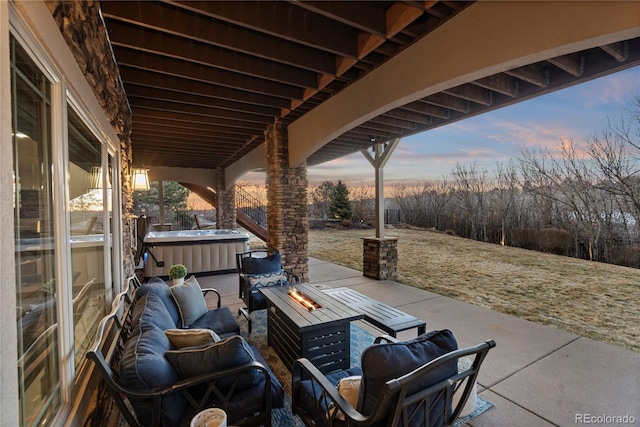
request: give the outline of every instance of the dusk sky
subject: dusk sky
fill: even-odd
[[[633,96],[640,94],[640,66],[594,80],[494,111],[402,139],[384,170],[385,185],[392,185],[400,181],[412,183],[438,179],[450,173],[458,162],[463,164],[475,161],[478,166],[492,172],[497,162],[507,162],[512,158],[520,156],[524,147],[531,149],[545,147],[552,151],[557,149],[561,140],[571,138],[577,143],[583,143],[586,139],[604,129],[608,118],[618,120],[630,104]],[[308,168],[308,178],[310,185],[315,186],[327,180],[335,182],[339,179],[351,186],[367,186],[373,183],[374,169],[360,152],[349,156]],[[264,180],[264,174],[252,173],[244,176],[240,181]]]

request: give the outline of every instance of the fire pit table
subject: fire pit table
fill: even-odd
[[[300,302],[291,295],[289,286],[282,286],[259,288],[267,300],[268,345],[273,348],[290,371],[295,360],[301,357],[307,358],[323,373],[350,367],[350,322],[365,317],[362,313],[308,284],[296,284],[295,291],[311,300],[306,304]]]

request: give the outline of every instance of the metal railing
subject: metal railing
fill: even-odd
[[[266,207],[255,197],[239,186],[235,186],[235,198],[236,208],[240,210],[254,221],[265,229],[267,228],[267,218]]]

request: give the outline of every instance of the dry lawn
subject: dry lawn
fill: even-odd
[[[640,353],[640,270],[479,242],[425,230],[405,229],[387,229],[384,237],[397,237],[399,258],[398,278],[399,282],[518,317],[635,351]],[[374,230],[311,230],[309,234],[309,256],[356,269],[362,270],[362,238],[375,236]]]

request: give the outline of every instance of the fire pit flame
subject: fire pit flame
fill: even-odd
[[[294,288],[289,291],[289,296],[308,310],[311,311],[322,307],[316,302],[303,293],[298,291]]]

